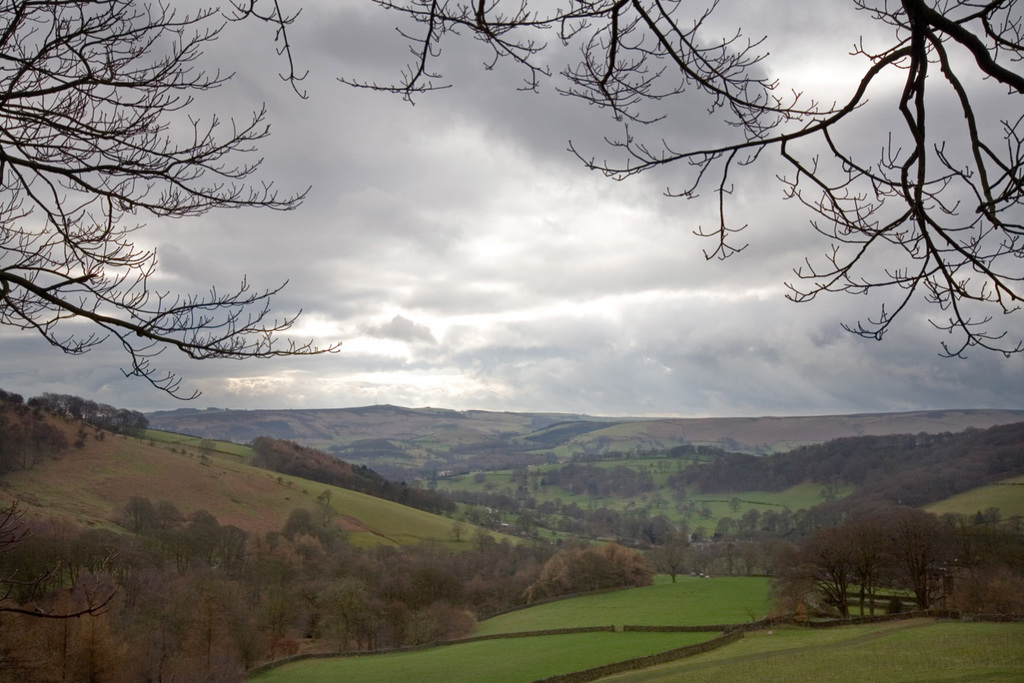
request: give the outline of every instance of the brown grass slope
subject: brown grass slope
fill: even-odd
[[[255,534],[281,529],[295,508],[314,508],[317,495],[330,488],[332,505],[338,510],[337,524],[361,544],[376,543],[401,544],[428,541],[450,542],[451,520],[370,496],[253,467],[243,457],[169,444],[159,444],[85,428],[86,437],[81,440],[78,422],[47,416],[43,419],[65,432],[68,446],[58,457],[39,457],[30,468],[6,472],[0,479],[0,506],[17,499],[28,509],[28,514],[87,527],[114,527],[118,509],[135,496],[171,501],[186,515],[201,509],[212,513],[222,525],[230,524]]]

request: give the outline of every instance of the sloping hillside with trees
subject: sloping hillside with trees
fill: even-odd
[[[576,592],[648,584],[652,574],[772,575],[777,609],[822,617],[936,605],[1001,614],[1024,609],[1024,541],[1019,520],[993,510],[937,516],[909,507],[901,497],[942,495],[947,479],[962,487],[1019,473],[1024,436],[1020,424],[951,434],[845,439],[762,458],[692,444],[662,453],[522,468],[511,473],[512,492],[486,488],[497,473],[480,472],[462,481],[482,486],[478,494],[462,490],[458,507],[437,492],[388,481],[371,470],[286,441],[264,437],[252,443],[253,457],[195,446],[144,443],[6,394],[0,409],[0,450],[7,454],[0,530],[0,672],[26,671],[39,680],[89,677],[238,679],[251,664],[301,651],[381,649],[467,635],[480,618],[512,607]],[[817,491],[803,508],[763,499],[796,480]],[[366,493],[442,506],[451,518],[428,514]],[[795,501],[793,488],[785,488],[778,500]],[[485,527],[524,536],[516,542]]]
[[[855,490],[842,502],[846,507],[859,506],[867,508],[881,504],[919,506],[938,501],[964,491],[1024,473],[1024,422],[981,430],[970,429],[957,433],[875,436],[838,439],[819,445],[801,447],[787,453],[761,457],[731,452],[688,467],[670,479],[670,484],[677,489],[692,487],[703,493],[740,492],[754,490],[779,491],[806,481],[855,485]]]
[[[661,453],[676,447],[708,447],[757,455],[787,451],[797,446],[820,443],[843,437],[955,432],[971,427],[981,428],[1024,421],[1023,411],[997,410],[958,410],[827,416],[729,418],[600,418],[578,415],[449,410],[382,405],[353,408],[292,410],[207,410],[185,409],[147,414],[152,427],[205,438],[248,443],[259,437],[283,439],[327,452],[349,462],[365,465],[395,480],[425,477],[441,472],[465,472],[511,468],[575,459],[628,457],[640,453]]]
[[[293,442],[265,437],[260,437],[252,441],[253,458],[250,463],[254,466],[312,481],[341,487],[437,514],[450,514],[456,510],[456,504],[448,498],[427,490],[409,486],[406,482],[397,483],[387,479],[365,466],[353,465],[314,449],[302,447]]]

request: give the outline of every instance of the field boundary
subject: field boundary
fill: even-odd
[[[636,670],[667,663],[720,648],[744,637],[744,631],[740,629],[735,629],[710,640],[692,645],[674,649],[651,655],[627,660],[566,674],[561,674],[538,680],[533,683],[587,683],[611,675],[627,671]]]
[[[616,586],[612,587],[559,595],[540,599],[522,605],[518,605],[491,613],[487,613],[478,617],[482,621],[491,619],[538,606],[575,598],[594,596],[628,590],[632,586]]]
[[[783,625],[788,625],[811,628],[828,628],[924,618],[933,618],[971,622],[975,621],[1024,622],[1024,615],[987,615],[963,613],[957,610],[931,609],[880,615],[822,619],[809,619],[789,614],[742,623],[703,625],[623,625],[619,630],[613,625],[511,632],[429,642],[417,645],[386,649],[294,654],[247,669],[246,676],[251,677],[284,665],[309,659],[347,658],[420,651],[433,648],[493,640],[573,634],[607,632],[693,633],[714,632],[723,634],[703,642],[650,655],[541,679],[533,683],[583,683],[616,673],[650,667],[717,649],[743,638],[745,632],[764,630]]]
[[[286,656],[251,668],[246,671],[246,676],[254,676],[284,665],[308,659],[345,658],[411,652],[433,648],[499,639],[605,632],[615,632],[617,628],[613,625],[599,626],[552,629],[493,634],[456,639],[435,641],[409,646],[371,650],[341,651],[318,653],[304,653]]]

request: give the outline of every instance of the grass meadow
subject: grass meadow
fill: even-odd
[[[443,681],[447,683],[521,683],[559,674],[657,653],[705,641],[717,635],[712,633],[588,633],[491,640],[446,646],[411,652],[328,659],[305,660],[274,669],[252,679],[261,683],[359,681],[363,683],[396,683],[406,681]]]
[[[979,511],[983,511],[990,507],[998,508],[1003,518],[1024,517],[1024,476],[1018,476],[993,484],[973,489],[924,507],[927,511],[939,514],[952,512],[971,515]]]
[[[253,679],[262,683],[288,681],[419,681],[444,680],[448,683],[491,681],[522,682],[661,652],[715,638],[717,632],[696,633],[596,633],[502,639],[468,643],[412,652],[331,659],[306,660],[281,667]],[[655,586],[555,601],[502,615],[482,622],[473,635],[488,635],[548,629],[634,624],[655,625],[695,625],[746,622],[763,615],[767,609],[768,579],[752,577],[732,577],[716,579],[681,578],[674,584],[666,577],[659,577]]]
[[[968,623],[918,619],[905,621],[824,629],[789,627],[749,633],[742,639],[723,648],[673,663],[601,679],[623,683],[674,683],[678,682],[765,683],[804,681],[847,683],[866,681],[906,682],[941,681],[972,681],[1015,682],[1024,680],[1024,624]],[[610,632],[486,640],[409,652],[326,659],[310,659],[279,667],[251,679],[260,683],[310,682],[349,680],[365,682],[444,681],[448,683],[519,683],[648,655],[709,640],[717,633],[614,633]],[[661,576],[655,586],[556,601],[482,621],[474,636],[543,629],[634,624],[698,625],[744,622],[765,613],[769,587],[766,579],[739,577],[708,579],[682,577],[674,585]]]
[[[538,485],[545,471],[563,465],[541,465],[528,467],[527,487],[531,496],[540,504],[545,502],[574,503],[585,511],[602,507],[625,511],[637,506],[647,508],[652,516],[663,514],[675,523],[686,522],[692,529],[702,525],[707,533],[712,533],[720,519],[726,517],[737,519],[752,508],[760,512],[807,509],[823,501],[821,485],[812,483],[799,484],[782,491],[747,491],[739,493],[709,494],[690,493],[686,500],[698,509],[706,509],[707,516],[677,511],[673,491],[668,487],[667,480],[680,467],[702,458],[696,456],[688,459],[676,459],[656,458],[600,461],[586,464],[606,468],[621,466],[650,473],[655,484],[654,490],[632,497],[613,496],[592,498],[585,494],[572,494],[560,487]],[[520,485],[514,470],[498,470],[471,475],[465,475],[443,480],[439,485],[439,490],[455,492],[490,492],[515,497]],[[841,498],[854,490],[854,486],[845,486],[837,492]],[[734,510],[731,502],[734,497],[740,501]]]
[[[883,681],[893,683],[956,681],[1017,682],[1024,680],[1024,624],[966,623],[920,619],[911,621],[816,630],[789,627],[748,634],[745,638],[718,650],[657,667],[604,679],[618,683],[684,683],[691,680],[706,683],[778,683],[798,681],[837,683],[860,683],[864,681]]]
[[[656,585],[640,588],[556,601],[513,612],[482,621],[474,635],[486,635],[548,629],[632,624],[647,625],[692,625],[742,623],[765,616],[768,606],[769,579],[761,577],[727,577],[708,579],[683,576],[673,585],[667,577],[659,576]]]
[[[745,638],[717,650],[664,665],[601,679],[621,683],[787,683],[809,681],[828,683],[974,681],[1016,683],[1024,679],[1024,624],[964,623],[919,619],[903,622],[821,629],[788,627],[750,633]],[[347,680],[366,682],[443,681],[447,683],[525,683],[549,676],[652,654],[707,640],[715,633],[596,633],[504,639],[454,645],[418,651],[347,658],[306,660],[275,669],[252,679],[260,683],[311,682]]]
[[[253,455],[251,447],[226,441],[206,439],[198,437],[152,429],[147,429],[144,439],[155,442],[176,445],[204,451],[223,453],[237,456],[241,458],[249,458]]]

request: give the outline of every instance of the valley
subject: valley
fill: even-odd
[[[789,450],[724,450],[728,437],[656,447],[650,420],[564,419],[565,416],[477,415],[465,419],[472,429],[435,410],[402,428],[390,407],[378,433],[365,412],[344,438],[375,444],[378,452],[431,443],[433,466],[395,469],[401,480],[388,480],[373,469],[296,442],[264,435],[242,443],[216,439],[213,432],[192,434],[138,427],[136,415],[123,434],[59,414],[60,406],[74,401],[50,401],[59,413],[13,402],[0,403],[0,632],[19,635],[0,647],[0,672],[31,669],[40,680],[59,680],[62,671],[94,670],[101,680],[136,676],[212,676],[237,681],[246,670],[263,671],[258,680],[316,680],[355,675],[362,680],[401,680],[397,669],[425,677],[435,667],[464,659],[467,680],[531,680],[710,641],[716,634],[584,634],[507,639],[507,634],[620,625],[624,620],[649,625],[744,623],[770,615],[801,614],[814,621],[946,606],[975,613],[1024,611],[1024,543],[1019,485],[1024,476],[1024,424],[1012,412],[960,411],[946,414],[794,419],[793,432],[775,432],[793,442],[808,441]],[[759,632],[702,655],[627,676],[726,671],[751,657],[780,666],[772,647],[795,648],[812,658],[834,646],[871,654],[877,636],[822,640],[816,631],[785,625],[773,641]],[[926,570],[912,570],[897,554],[905,526],[931,535]],[[837,575],[823,561],[837,552],[878,552],[871,575],[861,575],[852,564]],[[478,666],[497,652],[518,652],[537,667],[482,675]],[[852,425],[931,425],[930,431],[843,437]],[[403,655],[315,660],[279,667],[293,657],[418,648]],[[932,617],[913,633],[957,632],[967,642],[978,629]],[[852,632],[877,634],[878,642],[899,642],[899,626],[855,626]],[[1013,655],[998,647],[983,656],[1019,674]],[[498,457],[471,446],[500,439],[509,447]],[[38,650],[65,632],[74,645],[66,650]],[[572,641],[576,659],[543,656]],[[30,613],[79,614],[71,619],[36,619]],[[950,584],[936,581],[936,567],[958,577]],[[459,644],[463,638],[501,637],[502,640]],[[969,565],[954,564],[967,547],[973,559]],[[808,439],[812,422],[823,441]]]
[[[1024,421],[1024,410],[956,410],[829,416],[728,418],[613,418],[563,414],[462,411],[384,405],[326,410],[262,410],[256,411],[183,409],[147,414],[150,427],[177,433],[244,444],[262,436],[282,439],[327,452],[351,463],[366,465],[394,479],[416,478],[588,458],[663,452],[678,446],[707,446],[728,451],[763,455],[843,437],[952,432]]]

